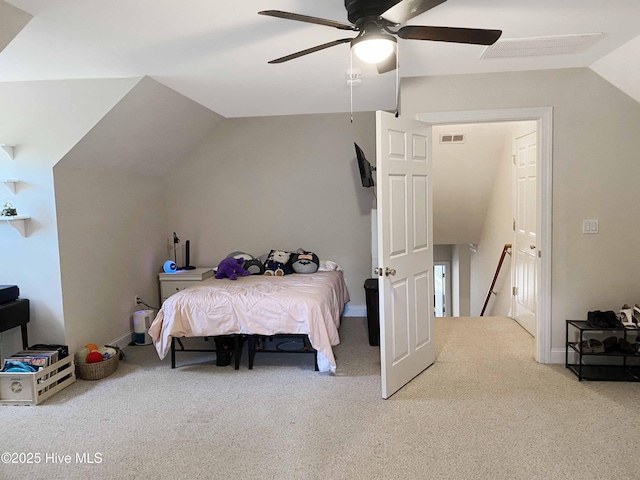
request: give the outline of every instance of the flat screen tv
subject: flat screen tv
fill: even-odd
[[[375,171],[375,167],[372,167],[366,158],[361,148],[355,143],[354,143],[358,164],[361,181],[363,187],[370,187],[374,186],[373,171]]]

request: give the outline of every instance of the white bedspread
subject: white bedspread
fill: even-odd
[[[339,343],[338,331],[341,314],[349,296],[341,270],[309,274],[292,274],[281,277],[253,275],[239,278],[235,280],[210,278],[193,287],[182,290],[165,300],[149,330],[160,358],[164,358],[170,349],[171,337],[192,337],[245,334],[272,335],[286,333],[308,334],[311,345],[318,351],[318,367],[321,372],[335,372],[336,364],[332,348]]]

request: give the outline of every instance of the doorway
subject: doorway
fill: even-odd
[[[536,276],[535,283],[537,295],[535,300],[537,317],[535,329],[535,348],[534,357],[540,363],[551,363],[551,239],[552,139],[552,107],[542,107],[540,108],[521,108],[515,109],[426,113],[417,115],[418,119],[434,125],[446,125],[534,120],[538,134],[536,171],[538,179],[535,198],[537,215],[536,228],[538,239],[536,248],[537,254],[535,261]]]

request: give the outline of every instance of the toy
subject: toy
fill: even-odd
[[[300,249],[292,255],[292,267],[295,273],[299,273],[304,274],[314,273],[318,270],[319,264],[319,260],[316,254],[312,252],[308,252],[303,250],[304,249]]]
[[[285,251],[271,250],[271,251],[265,263],[265,270],[264,275],[271,276],[282,276],[293,273],[290,261],[291,257],[290,253]]]
[[[260,260],[256,259],[252,259],[244,261],[243,268],[248,271],[252,275],[261,275],[265,273],[265,269],[264,265]]]
[[[89,363],[97,363],[103,361],[103,357],[101,353],[96,350],[89,353],[86,358],[86,362]]]
[[[235,251],[226,256],[228,257],[232,257],[237,259],[240,258],[244,260],[242,261],[248,261],[253,259],[254,257],[251,255],[247,253],[239,251]]]
[[[232,280],[236,280],[239,275],[246,276],[251,274],[243,268],[244,259],[240,258],[229,257],[224,259],[219,263],[215,277],[217,279],[228,278]]]
[[[98,346],[96,344],[90,343],[85,346],[85,348],[90,352],[96,350],[98,350]]]

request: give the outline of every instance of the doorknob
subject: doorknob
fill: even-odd
[[[532,250],[536,248],[536,246],[534,245],[530,245],[530,249],[532,249]]]
[[[391,268],[386,267],[385,270],[385,275],[388,276],[395,276],[396,274],[396,270]]]

